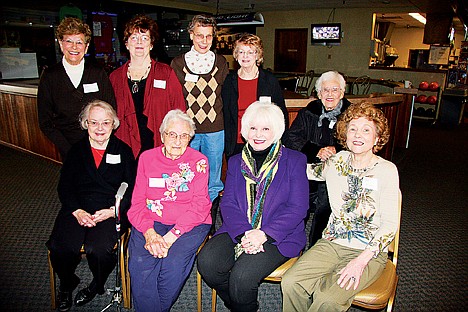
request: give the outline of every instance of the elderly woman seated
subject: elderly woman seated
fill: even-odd
[[[285,129],[283,113],[279,107],[270,103],[253,102],[246,110],[241,122],[241,132],[247,143],[240,154],[232,156],[229,160],[224,194],[220,203],[220,207],[223,223],[213,238],[208,241],[199,253],[198,262],[198,269],[207,284],[216,291],[230,311],[258,311],[257,297],[259,286],[263,279],[290,258],[298,256],[306,243],[304,221],[308,208],[308,181],[306,175],[306,157],[302,153],[282,147],[280,139]]]
[[[384,270],[387,260],[387,250],[396,233],[399,221],[398,212],[399,184],[398,172],[395,165],[375,154],[387,143],[389,136],[387,120],[381,110],[368,103],[353,104],[341,115],[337,125],[337,140],[348,150],[340,151],[323,162],[308,166],[308,176],[312,179],[326,181],[332,212],[322,238],[297,261],[286,273],[282,280],[283,304],[283,311],[345,311],[351,306],[354,296],[374,282]]]
[[[87,130],[87,136],[72,146],[62,167],[58,187],[58,192],[62,207],[56,219],[50,238],[46,244],[50,251],[51,262],[60,279],[59,296],[59,311],[68,311],[72,305],[72,292],[78,285],[80,280],[74,273],[81,259],[80,249],[83,245],[87,256],[88,264],[93,275],[93,280],[88,286],[78,292],[75,299],[75,305],[80,306],[89,302],[98,294],[103,294],[106,280],[115,267],[117,260],[114,249],[118,239],[115,218],[115,196],[122,182],[126,182],[129,186],[127,191],[120,203],[121,233],[129,226],[126,216],[126,212],[130,206],[130,199],[136,172],[136,163],[130,147],[113,135],[112,131],[119,126],[119,120],[113,107],[104,101],[96,100],[85,106],[80,115],[80,124],[82,128]]]
[[[195,132],[195,125],[192,119],[180,110],[171,110],[166,114],[160,127],[161,138],[163,145],[143,152],[139,158],[137,175],[130,209],[127,216],[133,227],[129,243],[129,267],[135,310],[144,312],[155,311],[169,311],[176,300],[192,268],[197,250],[205,238],[211,226],[211,218],[210,214],[211,204],[208,193],[208,183],[209,171],[207,159],[204,155],[188,146],[190,140]]]

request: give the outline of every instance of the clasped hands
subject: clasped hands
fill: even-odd
[[[78,209],[73,212],[73,216],[77,219],[78,223],[82,226],[88,227],[92,227],[96,226],[97,223],[105,220],[109,218],[114,217],[115,211],[115,207],[113,206],[111,207],[106,209],[102,209],[97,211],[92,215],[84,210],[82,209]]]
[[[153,257],[158,258],[163,258],[167,257],[169,249],[172,245],[177,239],[177,238],[171,231],[167,232],[164,236],[162,236],[156,232],[153,228],[149,228],[144,234],[146,242],[144,247]]]
[[[250,254],[256,254],[260,252],[264,252],[263,244],[267,241],[267,238],[265,233],[261,230],[257,229],[253,229],[245,232],[243,237],[241,239],[241,244],[243,248],[245,253]]]

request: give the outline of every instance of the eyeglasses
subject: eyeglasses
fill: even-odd
[[[257,51],[251,51],[253,50],[247,51],[245,51],[241,50],[237,52],[239,56],[249,55],[248,56],[250,57],[257,54]]]
[[[190,140],[191,136],[189,134],[185,133],[179,135],[176,133],[172,131],[170,132],[163,132],[172,140],[177,140],[175,139],[180,138],[181,141],[186,141]]]
[[[209,42],[210,41],[213,39],[213,35],[211,34],[206,35],[200,34],[194,34],[195,38],[198,40],[202,40],[206,38]]]
[[[76,44],[77,47],[81,48],[85,46],[85,43],[84,42],[80,40],[76,41],[74,41],[70,39],[65,39],[67,40],[62,40],[62,43],[66,45],[67,46],[72,46]]]
[[[342,90],[338,87],[335,87],[331,88],[325,88],[320,91],[321,93],[326,94],[333,93],[331,94],[336,95],[340,93],[341,91]]]
[[[133,34],[135,35],[131,35],[128,40],[134,43],[136,43],[140,41],[144,43],[149,43],[151,39],[150,36],[146,35],[141,35]]]
[[[102,122],[100,122],[93,120],[86,120],[86,124],[87,123],[89,127],[95,128],[100,126],[103,128],[110,128],[113,126],[114,122],[110,120],[106,120]]]

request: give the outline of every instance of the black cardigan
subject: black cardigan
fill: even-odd
[[[238,132],[241,130],[238,127],[238,76],[237,71],[233,71],[226,77],[222,91],[225,138],[225,146],[224,151],[228,157],[232,155],[236,145]],[[259,69],[259,73],[257,89],[257,100],[262,96],[270,96],[273,103],[280,107],[284,114],[286,129],[288,128],[289,122],[288,113],[286,108],[282,90],[276,77],[271,73],[260,68]]]
[[[326,146],[335,146],[337,152],[341,150],[342,148],[337,142],[335,138],[336,125],[334,125],[332,129],[329,128],[330,122],[326,117],[322,121],[322,126],[318,127],[318,121],[321,114],[323,105],[321,100],[314,100],[307,105],[307,107],[301,109],[294,120],[283,142],[286,147],[300,151],[306,155],[308,163],[321,162],[316,156],[320,149]],[[343,103],[340,114],[344,112],[349,106],[351,104],[347,99],[343,98]]]

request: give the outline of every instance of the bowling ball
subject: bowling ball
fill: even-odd
[[[427,99],[427,96],[425,95],[420,95],[416,97],[416,102],[421,103],[426,103]]]
[[[428,96],[426,100],[426,103],[431,104],[436,104],[437,102],[437,97],[433,95],[429,96]]]
[[[419,85],[419,89],[423,90],[427,90],[429,87],[429,83],[426,81],[422,81]]]
[[[430,109],[426,109],[425,114],[426,112],[426,117],[434,117],[435,115],[435,110],[432,108],[428,108]]]
[[[436,82],[431,82],[429,85],[429,89],[433,91],[437,91],[439,87],[439,84]]]
[[[415,114],[415,115],[420,116],[425,116],[425,109],[422,107],[418,107],[417,109],[416,107]]]

